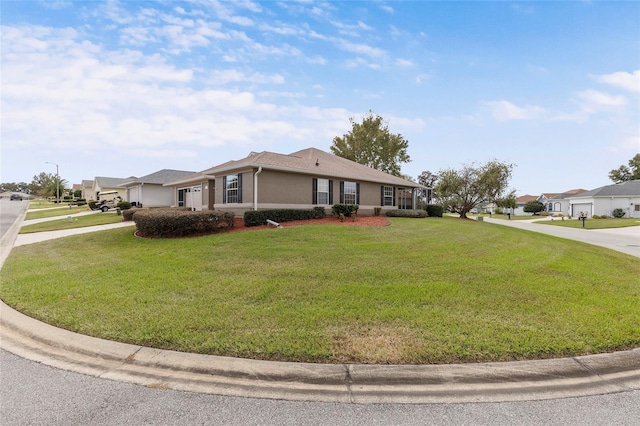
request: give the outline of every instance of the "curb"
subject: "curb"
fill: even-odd
[[[41,322],[22,314],[0,302],[0,348],[22,357],[54,367],[102,378],[162,389],[170,389],[228,396],[304,401],[350,403],[439,403],[498,402],[553,399],[640,390],[640,348],[627,351],[560,359],[495,363],[439,365],[394,365],[320,364],[264,361],[177,352],[115,342],[77,334]]]

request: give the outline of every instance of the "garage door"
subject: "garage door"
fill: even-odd
[[[591,216],[592,207],[592,203],[584,203],[582,204],[572,204],[572,216],[577,217],[578,215],[579,217],[581,212],[586,214],[587,218]]]

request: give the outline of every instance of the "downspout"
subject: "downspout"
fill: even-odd
[[[255,174],[254,175],[254,202],[253,209],[254,211],[258,209],[258,176],[262,171],[262,166],[259,166],[259,167]]]

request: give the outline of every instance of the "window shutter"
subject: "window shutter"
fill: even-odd
[[[356,183],[356,204],[360,205],[360,183]]]
[[[226,204],[227,194],[227,177],[225,176],[223,176],[222,183],[222,194],[223,204]]]
[[[393,200],[392,205],[395,206],[396,206],[396,187],[393,187]]]
[[[332,205],[333,203],[333,180],[329,180],[329,204]]]
[[[344,181],[340,181],[340,203],[344,203]]]
[[[238,195],[237,200],[238,198],[238,203],[242,203],[242,173],[238,173]]]
[[[385,188],[383,184],[381,187],[381,199],[380,205],[383,206],[385,205],[385,201],[384,192]]]
[[[312,204],[317,204],[317,190],[318,182],[317,178],[313,178],[312,181]]]

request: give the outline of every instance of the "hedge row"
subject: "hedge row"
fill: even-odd
[[[428,204],[426,207],[426,211],[428,216],[431,217],[443,217],[443,207],[440,205]]]
[[[391,217],[399,217],[420,218],[424,218],[428,216],[427,211],[425,210],[400,209],[399,209],[395,210],[389,210],[385,212],[386,216]]]
[[[207,234],[222,232],[234,227],[234,214],[230,212],[215,210],[195,211],[172,209],[134,209],[133,219],[136,224],[138,234],[145,237],[166,238],[182,237],[194,235]]]
[[[310,210],[286,209],[260,210],[244,212],[244,225],[248,227],[264,225],[269,220],[279,223],[298,220],[304,220],[324,218],[326,214],[324,207],[316,207]]]

